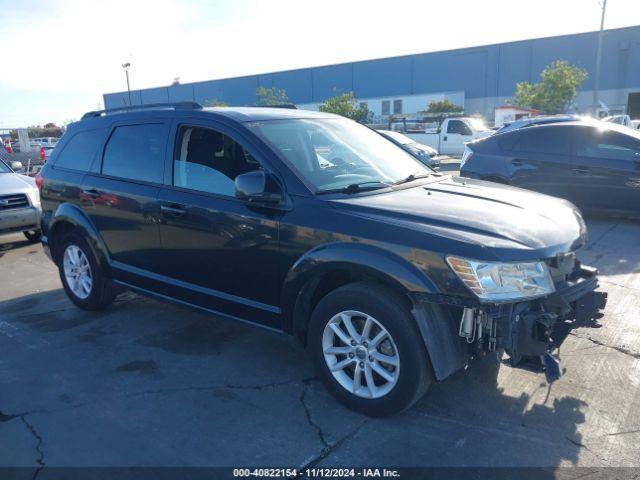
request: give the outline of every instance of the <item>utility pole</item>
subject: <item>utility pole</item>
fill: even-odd
[[[130,64],[131,63],[127,62],[122,64],[122,67],[125,71],[127,87],[128,96],[129,102],[129,106],[132,106],[131,95],[130,87],[129,78],[128,72],[130,67]]]
[[[599,89],[600,77],[601,61],[602,51],[603,33],[605,18],[607,0],[602,0],[602,8],[600,28],[598,39],[595,76],[592,105],[594,118],[597,118],[597,114]]]

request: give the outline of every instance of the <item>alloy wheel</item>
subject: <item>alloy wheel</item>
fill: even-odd
[[[81,299],[85,299],[90,296],[93,283],[92,274],[90,264],[88,259],[84,252],[76,245],[69,245],[65,250],[63,258],[63,268],[66,281],[68,286],[75,296]]]
[[[325,326],[322,339],[322,346],[325,361],[332,375],[342,387],[359,397],[373,399],[382,397],[390,392],[398,382],[400,370],[400,356],[394,340],[384,326],[373,317],[365,313],[350,310],[337,313]]]

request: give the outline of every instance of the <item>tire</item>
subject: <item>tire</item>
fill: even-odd
[[[25,231],[23,233],[27,240],[31,243],[36,243],[40,241],[41,237],[41,230],[37,229],[39,230]]]
[[[391,290],[373,282],[359,282],[343,286],[326,295],[316,306],[311,317],[308,334],[308,342],[316,372],[328,390],[342,403],[350,409],[372,416],[385,416],[407,409],[417,401],[434,381],[431,365],[423,342],[414,319],[404,299]],[[344,317],[349,319],[357,334],[369,338],[369,342],[362,338],[353,346],[350,341],[357,337],[348,333]],[[376,345],[372,344],[384,328],[388,334]],[[370,324],[370,335],[362,335],[367,323]],[[335,332],[336,325],[347,336],[343,337]],[[379,374],[381,367],[387,371],[385,377]],[[330,363],[334,368],[334,372],[329,368]],[[346,364],[345,369],[338,368]]]
[[[105,277],[104,273],[85,238],[79,232],[71,232],[63,237],[61,242],[56,247],[57,263],[62,284],[66,293],[72,302],[80,308],[87,310],[102,310],[114,301],[116,295],[115,290],[109,280]],[[71,281],[65,271],[75,266],[80,270],[87,272],[90,278],[90,285],[87,289],[87,283],[80,282],[80,286],[76,283],[70,285]],[[75,255],[76,265],[72,263],[74,251]]]

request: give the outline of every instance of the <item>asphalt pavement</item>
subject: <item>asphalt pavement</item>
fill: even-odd
[[[640,466],[640,224],[605,220],[589,220],[591,244],[578,255],[584,262],[600,268],[602,289],[610,294],[604,317],[572,332],[560,350],[565,376],[549,387],[541,374],[515,369],[487,359],[433,387],[411,410],[388,418],[371,419],[345,409],[330,396],[316,379],[305,351],[286,336],[129,293],[124,294],[107,310],[93,313],[76,309],[63,293],[56,269],[43,253],[41,246],[27,243],[21,235],[0,237],[0,467],[26,467],[23,478],[47,478],[43,466],[370,466],[581,466],[585,467]]]

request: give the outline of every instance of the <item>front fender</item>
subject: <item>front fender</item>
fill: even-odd
[[[74,229],[80,230],[92,249],[95,256],[103,267],[108,267],[109,261],[110,260],[108,251],[97,229],[91,220],[81,208],[76,205],[68,203],[61,203],[51,216],[47,226],[43,229],[46,233],[48,245],[54,256],[56,247],[55,243],[57,239],[56,234],[57,230],[64,225],[72,225]]]
[[[283,287],[281,303],[286,326],[292,326],[296,299],[306,284],[313,279],[333,271],[345,270],[377,279],[403,293],[415,292],[426,293],[437,293],[437,288],[427,275],[411,263],[395,253],[372,245],[353,243],[335,243],[319,246],[309,251],[297,260],[287,273]]]

